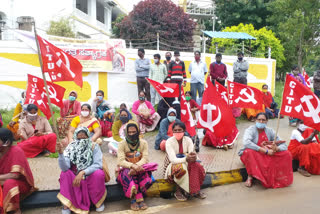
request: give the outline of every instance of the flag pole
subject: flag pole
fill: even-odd
[[[49,107],[52,118],[53,127],[54,131],[55,132],[57,136],[58,142],[60,142],[59,135],[59,133],[58,133],[55,119],[52,108],[52,104],[51,102],[49,93],[46,79],[45,75],[43,71],[43,64],[41,56],[41,51],[39,45],[38,39],[37,37],[36,26],[35,22],[33,22],[35,38],[37,47],[39,61],[42,75],[44,81],[44,85],[45,87],[46,93],[48,100]]]
[[[274,140],[274,144],[276,141],[276,140],[278,133],[279,129],[280,119],[281,115],[280,117],[281,114],[280,113],[282,108],[283,100],[283,96],[284,90],[283,88],[281,103],[278,115],[277,124],[276,132]]]
[[[171,107],[167,101],[157,92],[159,95],[168,106],[170,109]],[[152,87],[155,88],[153,86],[148,79],[147,80]]]

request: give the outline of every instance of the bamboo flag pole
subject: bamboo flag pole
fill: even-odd
[[[57,136],[58,142],[60,142],[59,138],[59,134],[57,128],[55,119],[52,108],[52,104],[51,102],[49,93],[46,79],[45,75],[43,71],[43,64],[41,56],[41,51],[39,46],[39,42],[37,37],[36,26],[35,22],[33,22],[34,28],[35,40],[36,40],[38,55],[41,71],[44,82],[46,92],[48,100],[49,107],[52,118],[53,127],[54,131],[55,132]]]
[[[167,101],[159,94],[159,95],[168,106],[170,109],[171,107]],[[147,80],[152,87],[153,87],[153,86],[148,79]]]

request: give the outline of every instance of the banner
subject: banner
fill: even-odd
[[[125,72],[126,50],[125,41],[120,39],[97,40],[87,39],[77,39],[67,38],[52,36],[48,36],[48,41],[52,43],[64,51],[80,61],[83,67],[83,72],[113,72],[117,73],[121,72]]]

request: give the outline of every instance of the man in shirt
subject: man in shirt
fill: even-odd
[[[139,57],[135,62],[136,75],[137,79],[138,94],[138,96],[141,91],[144,91],[146,95],[147,100],[150,101],[151,101],[150,92],[150,85],[146,78],[149,77],[150,64],[151,64],[149,59],[144,58],[145,52],[143,48],[139,48],[141,49],[138,49],[138,55]]]
[[[172,54],[171,56],[171,52],[166,52],[165,56],[166,60],[164,60],[164,64],[166,67],[167,71],[169,71],[169,66],[172,61],[173,63],[173,60],[171,60]]]
[[[167,70],[165,65],[160,63],[160,58],[161,58],[160,54],[154,54],[154,64],[151,65],[150,69],[150,73],[149,77],[150,79],[158,82],[163,83],[167,75]],[[154,107],[156,98],[157,96],[159,101],[160,100],[160,96],[157,92],[152,86],[150,90],[151,94],[151,102]]]
[[[215,80],[216,81],[222,85],[225,86],[225,80],[228,76],[227,70],[227,66],[223,63],[221,62],[222,58],[222,54],[221,53],[217,53],[215,57],[216,60],[217,61],[210,64],[210,74],[212,83],[215,84]]]
[[[189,71],[191,75],[191,91],[192,99],[195,100],[197,99],[197,91],[198,93],[200,98],[202,97],[204,89],[204,79],[207,72],[207,67],[206,63],[201,61],[201,55],[200,51],[195,51],[194,53],[195,61],[192,62],[189,67]]]
[[[186,85],[186,75],[185,66],[184,62],[180,60],[180,52],[178,51],[174,51],[174,53],[175,61],[172,61],[169,66],[168,74],[168,78],[171,84],[172,83],[177,83],[179,86],[179,99],[180,101],[181,93],[181,86],[182,84],[184,88]]]
[[[247,72],[249,68],[249,63],[245,60],[243,59],[244,55],[242,52],[239,52],[238,55],[238,60],[233,64],[234,78],[234,82],[240,83],[246,85],[247,85],[247,78],[248,72]]]

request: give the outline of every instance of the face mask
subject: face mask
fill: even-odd
[[[160,62],[159,61],[158,59],[154,59],[154,63],[156,64]]]
[[[166,60],[169,60],[167,61],[171,60],[171,57],[170,56],[166,56]]]
[[[38,113],[33,114],[29,113],[28,114],[27,116],[30,121],[35,121],[36,120],[38,115],[36,114]]]
[[[76,99],[77,98],[73,96],[69,96],[69,100],[71,101],[75,101]]]
[[[268,89],[262,89],[262,92],[267,93],[268,91]]]
[[[87,117],[89,115],[89,111],[81,111],[81,115],[84,117]]]
[[[309,127],[303,124],[299,124],[298,129],[302,131],[304,131]]]
[[[291,72],[295,75],[298,75],[299,73],[299,71],[295,70]]]
[[[138,143],[139,139],[139,133],[138,132],[132,135],[128,135],[128,138],[131,140],[126,142],[129,142],[127,143],[134,145]]]
[[[241,61],[243,60],[243,57],[238,57],[238,60]]]
[[[168,116],[168,119],[170,123],[171,123],[176,120],[176,116]]]
[[[122,123],[127,123],[129,120],[127,116],[120,116],[120,119]]]
[[[183,138],[184,134],[183,132],[179,133],[173,133],[173,136],[177,139],[175,140],[179,141]]]
[[[256,127],[259,129],[265,129],[266,125],[265,123],[256,122]]]
[[[176,62],[180,61],[179,57],[175,57],[175,61],[178,61]]]
[[[145,99],[145,97],[139,96],[139,100],[142,101],[146,100]]]
[[[103,96],[98,96],[96,97],[100,100],[99,101],[103,100]]]
[[[187,96],[185,97],[187,101],[190,101],[191,100],[191,96]]]
[[[195,60],[197,61],[200,60],[200,56],[195,56]]]

